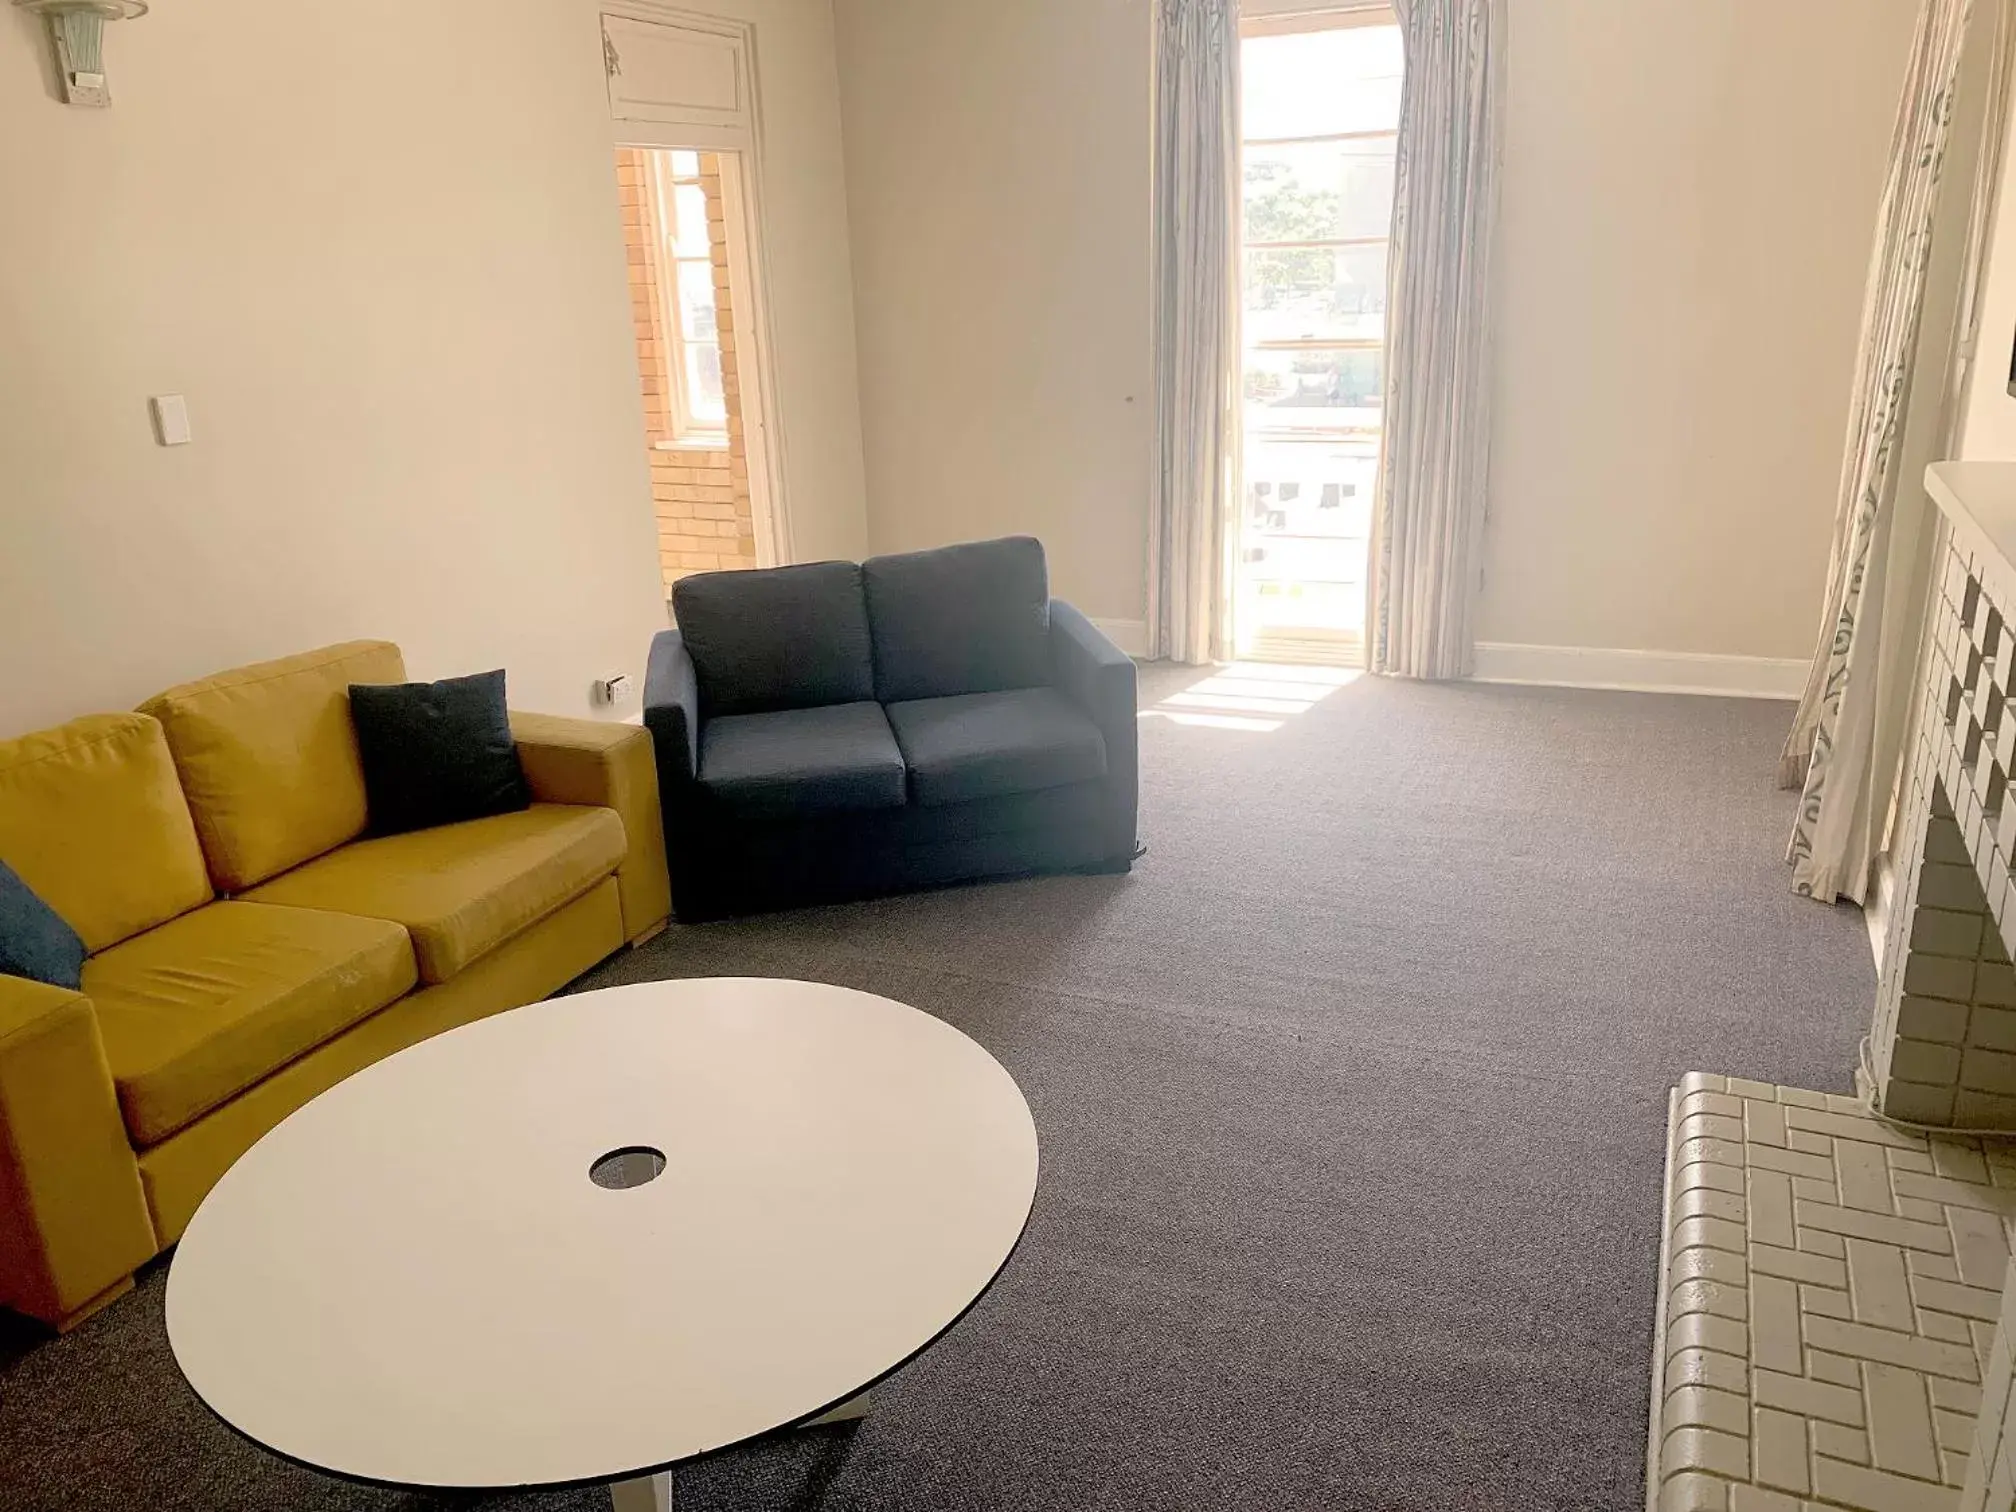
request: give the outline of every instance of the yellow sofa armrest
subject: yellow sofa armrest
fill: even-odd
[[[654,751],[649,734],[639,725],[512,712],[510,718],[523,769],[536,801],[606,807],[616,810],[625,827],[627,850],[616,874],[626,937],[634,944],[657,932],[670,916],[671,902]]]
[[[125,1288],[133,1271],[156,1253],[155,1235],[91,1003],[82,993],[0,974],[0,1303],[60,1328],[86,1314],[103,1295]]]

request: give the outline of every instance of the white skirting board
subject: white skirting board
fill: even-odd
[[[1148,641],[1146,620],[1121,620],[1092,618],[1091,623],[1111,640],[1124,653],[1131,657],[1140,658],[1145,656]]]
[[[1800,697],[1810,665],[1803,660],[1677,652],[1480,642],[1477,646],[1475,680],[1482,682],[1790,700]],[[1147,641],[1146,621],[1095,618],[1091,622],[1129,656],[1145,657]]]
[[[1625,649],[1565,647],[1480,642],[1476,648],[1476,680],[1486,682],[1794,700],[1803,690],[1810,664],[1802,660]]]
[[[1877,857],[1872,865],[1871,879],[1865,911],[1865,921],[1876,971],[1880,978],[1885,966],[1885,940],[1891,912],[1895,905],[1895,889],[1896,877],[1890,856],[1886,853]]]

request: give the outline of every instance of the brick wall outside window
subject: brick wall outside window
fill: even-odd
[[[735,326],[729,288],[726,231],[718,156],[702,153],[699,172],[706,201],[726,411],[726,446],[711,447],[675,444],[669,349],[664,339],[665,293],[661,285],[656,241],[658,212],[648,149],[619,149],[616,158],[654,502],[658,524],[661,566],[666,588],[690,572],[755,567],[756,550],[741,409]]]

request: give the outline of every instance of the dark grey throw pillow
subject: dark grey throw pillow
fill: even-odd
[[[87,952],[78,934],[4,862],[0,862],[0,973],[73,990],[81,989],[81,971]]]
[[[525,809],[532,800],[508,721],[504,670],[433,682],[383,685],[352,684],[348,693],[363,767],[371,833],[387,835]]]

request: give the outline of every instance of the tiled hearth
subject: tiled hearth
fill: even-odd
[[[1671,1116],[1661,1342],[1655,1366],[1656,1506],[1664,1512],[1796,1512],[1804,1505],[1905,1512],[1959,1507],[1986,1391],[1998,1437],[2010,1389],[2009,1355],[1996,1330],[2009,1255],[2006,1223],[2016,1212],[2016,1145],[1897,1130],[1864,1111],[1856,1100],[1696,1073],[1675,1090]]]
[[[1940,464],[1927,479],[1951,529],[1934,576],[1935,603],[1920,695],[1923,711],[1893,845],[1896,885],[1872,1027],[1852,1098],[1699,1073],[1672,1093],[1648,1465],[1648,1506],[1656,1512],[2008,1512],[2016,1509],[2015,1286],[2009,1285],[2016,1220],[2016,1142],[1995,1132],[2016,1130],[2016,979],[2008,944],[2016,935],[2016,802],[2008,793],[2016,758],[2016,464]]]

